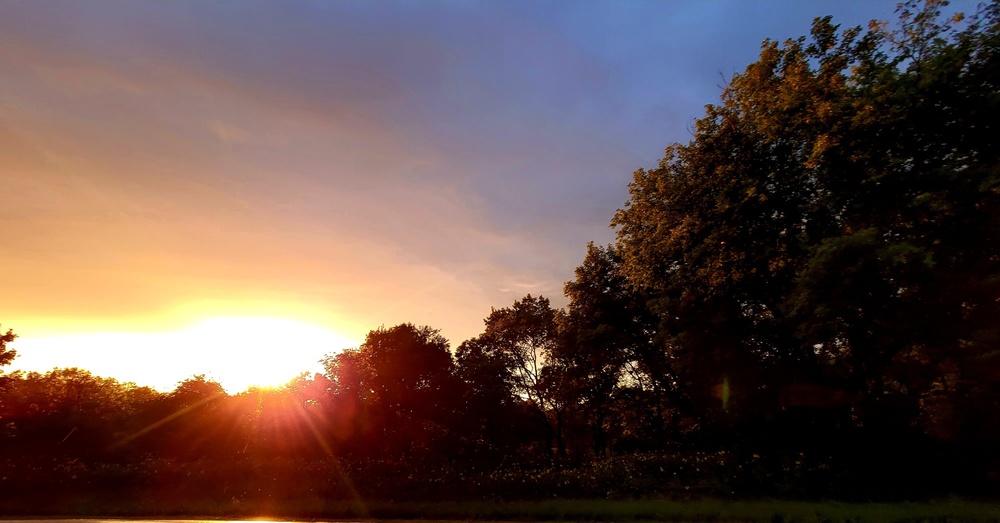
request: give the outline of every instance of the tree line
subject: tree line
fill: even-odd
[[[367,477],[381,496],[440,481],[453,496],[501,496],[542,475],[548,479],[522,495],[606,495],[628,483],[622,495],[672,494],[694,484],[713,494],[828,496],[985,495],[1000,482],[1000,219],[1000,149],[996,141],[1000,102],[1000,3],[993,1],[969,16],[942,17],[943,1],[902,4],[898,24],[841,29],[828,17],[815,19],[810,37],[764,42],[759,59],[729,81],[718,104],[707,106],[689,143],[671,145],[657,167],[635,171],[628,201],[612,220],[618,240],[609,246],[591,245],[564,289],[568,305],[556,310],[546,297],[528,295],[489,313],[482,334],[453,348],[434,328],[405,324],[371,331],[361,346],[325,357],[323,373],[298,378],[283,388],[227,395],[218,384],[196,375],[167,394],[70,369],[5,375],[0,392],[0,456],[12,467],[33,455],[89,463],[238,463],[277,459],[331,464],[326,477]],[[0,365],[11,362],[10,330],[0,341]]]

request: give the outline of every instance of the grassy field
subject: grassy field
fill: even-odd
[[[598,500],[564,500],[494,503],[480,502],[394,503],[336,502],[311,499],[292,504],[244,503],[230,506],[185,505],[166,507],[148,505],[121,505],[101,508],[82,499],[77,507],[64,507],[72,511],[36,515],[53,517],[105,517],[128,518],[150,517],[222,519],[257,519],[310,521],[323,520],[438,520],[483,521],[664,521],[677,522],[848,523],[1000,522],[1000,504],[948,501],[924,503],[863,503],[778,501],[774,500],[732,501],[706,499],[689,501],[645,500],[620,501]],[[35,515],[21,513],[8,515],[30,517]]]
[[[507,520],[550,521],[664,521],[691,522],[710,521],[714,522],[733,521],[769,523],[886,522],[923,522],[1000,521],[1000,505],[959,502],[908,504],[866,504],[793,502],[768,500],[750,501],[724,501],[704,499],[686,502],[658,500],[615,501],[600,500],[487,503],[379,504],[366,507],[368,513],[355,515],[386,519]]]
[[[381,517],[413,517],[451,519],[496,520],[626,521],[735,521],[773,523],[880,522],[917,522],[1000,521],[1000,505],[969,503],[964,502],[908,504],[866,504],[794,502],[766,500],[754,501],[723,501],[707,499],[687,502],[652,500],[624,501],[557,501],[492,504],[479,503],[382,506],[372,507],[373,515]]]

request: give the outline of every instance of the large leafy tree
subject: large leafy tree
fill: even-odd
[[[453,421],[453,425],[461,431],[468,450],[477,454],[479,458],[489,459],[490,455],[501,460],[522,443],[538,441],[534,433],[538,431],[539,420],[532,407],[526,406],[516,394],[513,372],[508,366],[509,361],[478,338],[464,341],[455,352],[457,376],[462,384],[462,405],[463,415]]]
[[[653,342],[657,320],[648,307],[649,294],[630,286],[621,269],[621,257],[613,246],[600,247],[590,243],[583,263],[575,269],[575,278],[565,284],[564,290],[569,302],[565,311],[558,315],[559,342],[553,353],[565,370],[567,385],[590,429],[595,455],[605,455],[611,436],[628,437],[634,439],[659,440],[662,434],[664,398],[674,391],[670,363]],[[645,427],[624,427],[622,410],[645,414]],[[608,434],[612,429],[618,434]]]
[[[547,427],[550,440],[555,439],[559,453],[565,453],[564,428],[565,416],[571,400],[565,392],[565,377],[559,360],[553,357],[558,343],[557,328],[555,320],[557,313],[547,298],[528,295],[509,307],[494,309],[485,321],[485,330],[481,335],[466,342],[459,348],[459,358],[470,372],[475,366],[482,369],[491,368],[497,370],[493,380],[479,380],[478,387],[508,387],[512,396],[524,402]],[[482,372],[472,372],[481,376]]]
[[[795,406],[844,406],[854,424],[894,423],[903,428],[922,418],[928,428],[961,408],[928,409],[971,394],[985,406],[996,400],[991,379],[998,367],[1000,295],[1000,166],[995,139],[1000,113],[1000,4],[993,2],[971,18],[942,20],[940,0],[902,6],[900,28],[891,31],[881,24],[841,31],[828,17],[815,20],[810,38],[764,43],[759,60],[731,80],[718,105],[709,105],[690,143],[671,145],[657,168],[635,172],[630,201],[614,217],[625,272],[634,286],[653,289],[660,318],[660,343],[678,371],[677,381],[711,420],[727,422]]]
[[[429,446],[445,443],[449,425],[457,409],[458,390],[454,364],[446,339],[434,328],[402,324],[391,328],[381,328],[371,331],[359,348],[328,356],[324,361],[333,398],[332,405],[341,408],[350,419],[339,421],[353,426],[352,434],[356,438],[374,438],[365,450],[411,455],[422,449],[426,455]]]

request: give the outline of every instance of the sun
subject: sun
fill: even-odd
[[[297,320],[263,317],[218,317],[205,320],[180,333],[182,340],[195,354],[195,360],[208,376],[217,380],[229,391],[242,391],[251,386],[272,387],[284,384],[302,373],[318,370],[318,362],[325,354],[353,345],[349,340],[327,329]]]
[[[150,386],[165,392],[173,390],[180,381],[198,374],[217,381],[232,395],[253,387],[273,387],[283,385],[303,373],[321,372],[320,360],[326,355],[358,344],[326,327],[293,319],[259,316],[210,317],[176,330],[152,332],[108,332],[55,336],[17,338],[14,346],[19,355],[10,369],[44,372],[56,367],[79,367],[99,376]]]

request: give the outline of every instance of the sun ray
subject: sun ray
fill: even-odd
[[[213,394],[170,414],[159,420],[117,441],[109,446],[107,450],[112,450],[122,446],[176,419],[177,419],[199,407],[219,398],[221,394]]]

